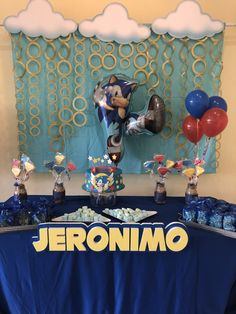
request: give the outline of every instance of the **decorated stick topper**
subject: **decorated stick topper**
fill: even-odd
[[[35,166],[28,156],[24,154],[23,153],[20,160],[16,159],[13,159],[12,166],[12,172],[16,180],[19,184],[22,184],[28,180],[31,172],[32,173],[34,169],[35,171]]]
[[[174,166],[174,167],[178,172],[183,174],[184,176],[188,178],[190,184],[195,184],[195,186],[198,182],[199,177],[205,172],[205,169],[202,167],[205,163],[204,159],[196,158],[192,161],[187,159],[185,160],[177,161]]]
[[[53,175],[55,179],[55,182],[59,184],[64,182],[64,177],[68,178],[69,181],[71,177],[70,174],[70,173],[76,169],[76,167],[74,163],[70,162],[68,162],[66,166],[62,165],[65,160],[65,156],[62,154],[58,152],[57,152],[53,161],[45,162],[45,166]]]
[[[111,77],[98,84],[95,88],[93,98],[100,123],[105,122],[107,137],[107,150],[111,160],[116,164],[118,164],[122,158],[123,154],[123,134],[131,135],[144,133],[149,134],[157,134],[162,130],[165,120],[165,107],[164,102],[158,95],[153,95],[150,99],[147,111],[141,114],[130,112],[129,105],[131,96],[137,86],[137,83],[121,75],[111,75]]]
[[[170,169],[174,167],[176,163],[175,162],[171,160],[166,160],[165,162],[165,155],[161,154],[157,154],[153,156],[153,160],[144,162],[144,168],[145,168],[147,172],[149,172],[152,177],[155,175],[155,167],[156,169],[156,173],[158,177],[157,176],[157,181],[161,183],[164,183],[168,173],[170,172]]]

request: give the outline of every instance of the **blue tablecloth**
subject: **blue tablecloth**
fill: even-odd
[[[40,253],[36,253],[32,245],[32,236],[37,235],[37,230],[0,234],[0,313],[25,314],[128,314],[213,314],[236,313],[236,240],[202,230],[189,229],[190,240],[187,248],[179,253],[167,252],[128,253],[124,252],[52,252],[44,251]],[[184,203],[183,198],[169,198],[166,205],[157,206],[151,197],[119,197],[117,206],[155,210],[159,210],[159,215],[153,217],[148,220],[168,223],[177,220]],[[70,212],[82,205],[89,204],[89,199],[85,197],[68,197],[66,204],[55,207],[52,214],[59,215],[66,210]]]

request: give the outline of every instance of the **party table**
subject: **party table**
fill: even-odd
[[[231,314],[236,313],[236,240],[203,230],[189,228],[189,244],[182,252],[111,252],[107,251],[101,252],[88,251],[84,252],[55,252],[43,251],[37,254],[32,244],[32,237],[37,235],[37,229],[25,231],[0,234],[0,313],[23,314],[61,314],[153,314]],[[184,199],[175,197],[167,199],[167,204],[163,205],[155,204],[152,197],[118,197],[117,207],[126,207],[158,210],[158,215],[149,218],[147,222],[162,222],[166,224],[178,220],[178,214],[184,206]],[[89,205],[89,197],[67,197],[66,203],[53,208],[52,215],[60,215],[66,212],[71,212],[84,205]],[[30,198],[37,199],[38,195]]]

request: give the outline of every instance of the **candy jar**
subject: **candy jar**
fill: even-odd
[[[186,189],[185,194],[185,202],[186,204],[190,204],[193,201],[198,199],[197,184],[193,183],[194,182],[189,182]]]
[[[194,201],[198,200],[198,195],[197,188],[199,177],[199,176],[203,174],[205,170],[197,164],[203,165],[204,163],[204,161],[197,158],[193,161],[194,167],[189,167],[189,166],[191,163],[192,162],[188,160],[184,160],[182,163],[188,168],[186,168],[181,172],[188,178],[188,182],[187,187],[185,193],[185,202],[186,204],[190,204],[193,200]]]
[[[116,204],[116,192],[104,193],[102,193],[90,192],[90,197],[91,205],[96,207],[113,206]]]
[[[157,204],[165,204],[166,202],[166,192],[165,183],[163,182],[157,182],[156,184],[156,188],[154,194],[154,199]]]
[[[45,167],[51,172],[55,180],[53,191],[53,199],[54,203],[59,204],[63,203],[65,199],[65,195],[64,180],[66,179],[70,180],[71,176],[70,177],[70,173],[76,169],[76,167],[72,162],[68,162],[67,165],[63,165],[63,164],[65,160],[65,156],[62,154],[58,152],[59,153],[56,153],[54,161],[50,161],[45,163]]]
[[[21,202],[27,199],[27,192],[24,184],[16,182],[14,185],[14,201],[17,202]]]
[[[167,196],[165,185],[165,180],[171,168],[173,168],[175,164],[176,163],[171,160],[166,160],[165,162],[165,155],[159,154],[157,154],[153,156],[153,160],[151,160],[144,162],[144,167],[146,171],[150,173],[150,177],[156,180],[156,186],[154,194],[154,199],[157,204],[165,204],[166,202],[166,194]]]
[[[16,159],[13,160],[12,167],[12,172],[15,178],[14,191],[14,196],[13,198],[16,203],[24,201],[27,199],[27,192],[25,186],[25,182],[29,180],[30,175],[35,168],[34,164],[32,162],[29,157],[24,154],[23,153],[20,160]]]
[[[65,190],[63,182],[59,183],[56,180],[53,191],[53,195],[54,203],[59,204],[64,202],[65,198]]]

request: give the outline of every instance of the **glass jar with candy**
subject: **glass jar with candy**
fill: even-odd
[[[14,193],[13,198],[15,203],[21,203],[21,202],[26,200],[27,198],[27,193],[25,185],[25,182],[29,180],[30,174],[34,171],[35,167],[33,163],[30,159],[29,157],[24,154],[23,153],[20,159],[21,160],[15,159],[13,160],[12,167],[12,172],[14,176],[15,180],[14,187]]]
[[[64,202],[66,193],[65,190],[64,183],[65,179],[66,179],[70,180],[71,176],[70,173],[76,169],[76,167],[72,162],[68,162],[66,166],[64,165],[63,164],[65,160],[65,156],[61,153],[57,152],[53,161],[50,161],[45,163],[45,167],[51,172],[55,180],[53,191],[53,200],[55,204],[60,204]]]
[[[166,160],[165,162],[165,155],[157,154],[153,156],[153,160],[151,160],[144,162],[144,167],[146,170],[150,175],[150,177],[156,181],[156,185],[154,193],[154,201],[158,204],[165,204],[166,202],[167,191],[166,190],[165,181],[170,170],[175,164],[176,163],[171,160]]]

